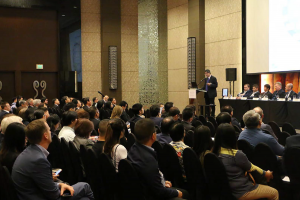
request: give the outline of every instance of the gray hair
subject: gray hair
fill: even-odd
[[[263,110],[259,107],[255,107],[253,110],[261,116],[259,117],[262,117],[264,113],[263,114]]]
[[[23,119],[21,117],[17,116],[8,116],[10,117],[5,117],[2,121],[1,123],[2,133],[4,133],[4,135],[9,124],[14,123],[14,122],[21,123],[22,125],[22,121]]]
[[[280,85],[278,86],[282,87],[282,83],[280,82],[276,82],[275,85]]]
[[[25,100],[21,100],[19,103],[20,106],[26,103],[26,101]]]
[[[289,83],[286,85],[291,87],[291,89],[293,89],[293,84],[291,83]]]
[[[34,107],[35,106],[41,104],[41,100],[39,99],[34,99],[33,102]]]
[[[243,116],[243,120],[248,129],[252,129],[257,128],[257,127],[259,124],[260,119],[261,119],[260,115],[253,110],[249,110],[251,111],[247,111]]]

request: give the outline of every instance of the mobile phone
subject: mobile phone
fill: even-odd
[[[60,168],[59,170],[55,172],[55,175],[58,175],[62,170]]]
[[[63,197],[71,197],[71,194],[69,192],[65,192],[62,196]]]

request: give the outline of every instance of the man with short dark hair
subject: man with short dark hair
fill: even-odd
[[[169,112],[169,116],[173,117],[174,121],[182,121],[178,118],[180,118],[179,114],[180,116],[180,111],[177,107],[173,107],[171,108],[170,108]]]
[[[161,117],[164,118],[169,116],[169,112],[170,108],[174,106],[173,102],[167,102],[164,106],[164,114],[163,112]]]
[[[231,115],[229,113],[225,112],[221,112],[221,114],[220,112],[216,118],[217,124],[219,125],[223,123],[226,123],[231,124]]]
[[[64,112],[69,111],[75,111],[76,105],[72,102],[68,102],[70,103],[65,104],[63,108],[63,110]]]
[[[192,125],[191,123],[193,119],[194,115],[194,114],[193,110],[189,108],[185,108],[182,113],[182,115],[183,121],[181,122],[183,125],[185,129],[186,133],[190,130],[195,130],[195,129]]]
[[[205,104],[208,105],[215,105],[215,97],[217,97],[217,93],[216,88],[218,87],[218,83],[216,77],[215,77],[211,75],[211,71],[208,69],[206,69],[205,72],[205,77],[204,83],[205,83],[202,89],[206,91],[204,95],[205,100]],[[206,115],[213,116],[214,118],[215,114],[215,106],[211,106],[211,107],[206,106],[205,109],[205,111]],[[209,114],[210,112],[211,110],[211,114]]]
[[[250,84],[244,84],[244,91],[243,92],[238,94],[238,97],[247,97],[247,98],[251,96],[252,95],[252,91],[250,89]]]
[[[279,144],[274,137],[268,134],[263,133],[261,129],[262,120],[259,114],[254,111],[255,110],[251,110],[247,112],[243,115],[243,120],[246,126],[245,130],[241,132],[239,137],[238,140],[245,140],[249,142],[253,147],[260,143],[264,143],[268,145],[276,155],[282,156],[284,151],[284,147]]]
[[[109,121],[108,119],[104,119],[100,121],[98,125],[99,128],[98,129],[99,136],[97,142],[94,144],[93,149],[98,156],[99,157],[103,151],[103,148],[105,141],[106,132]]]
[[[62,113],[59,104],[60,106],[60,102],[58,98],[53,98],[55,99],[52,99],[53,106],[50,110],[50,113],[55,114],[57,114],[60,118]]]
[[[130,119],[129,115],[127,114],[126,110],[128,106],[128,103],[125,101],[121,101],[119,105],[122,107],[123,111],[120,118],[125,122],[129,121]]]
[[[92,102],[89,97],[87,97],[83,99],[83,105],[84,103],[83,109],[87,111],[88,113],[88,109],[92,106]]]
[[[44,98],[41,98],[41,103],[43,103],[47,105],[48,107],[48,99],[46,97],[42,97]]]
[[[165,119],[164,117],[161,123],[161,129],[162,133],[157,134],[157,141],[158,141],[162,144],[169,144],[172,140],[172,138],[170,136],[170,130],[171,126],[175,123],[174,119],[171,117],[166,117]]]
[[[135,130],[136,142],[131,148],[128,155],[128,159],[132,162],[132,164],[136,170],[147,193],[144,195],[151,198],[149,199],[169,199],[178,197],[181,198],[186,198],[180,190],[172,189],[172,185],[169,181],[165,181],[163,175],[159,170],[158,163],[156,157],[156,153],[151,146],[156,140],[156,135],[155,126],[153,121],[149,119],[142,119],[137,122],[135,126]]]
[[[92,106],[97,107],[98,99],[99,98],[95,97],[94,96]]]
[[[134,114],[134,115],[129,121],[129,122],[133,122],[135,123],[140,120],[144,118],[142,117],[144,113],[143,105],[139,103],[137,103],[132,106],[132,111]]]
[[[152,122],[154,122],[156,126],[161,127],[161,123],[163,119],[164,118],[159,117],[160,113],[160,106],[158,105],[152,105],[150,108],[150,117],[151,115],[150,119],[154,121]]]
[[[89,108],[89,112],[90,118],[89,120],[94,124],[94,131],[92,133],[93,136],[97,135],[98,130],[99,126],[99,121],[100,123],[99,116],[99,110],[96,108],[92,106],[92,107]]]
[[[249,96],[251,97],[248,97],[248,99],[259,98],[260,95],[259,90],[259,86],[257,84],[253,84],[252,89],[253,93]]]
[[[233,109],[232,107],[227,105],[228,106],[224,106],[221,108],[221,112],[226,112],[231,115],[231,123],[233,126],[237,126],[240,130],[242,130],[239,122],[234,116],[233,118]]]
[[[60,102],[61,110],[64,106],[64,105],[70,102],[70,98],[67,96],[63,96]]]
[[[87,183],[78,183],[72,186],[62,183],[56,183],[53,181],[52,170],[51,165],[47,159],[49,153],[47,149],[49,145],[52,141],[51,132],[49,127],[45,120],[40,119],[32,122],[26,127],[25,132],[30,144],[17,158],[14,164],[12,172],[12,179],[16,188],[17,196],[21,199],[65,199],[61,197],[66,190],[72,196],[68,198],[72,200],[79,199],[94,199],[93,193],[90,187]]]
[[[273,95],[270,91],[270,87],[271,88],[269,84],[265,84],[264,87],[264,91],[261,95],[262,98],[265,98],[272,99]]]
[[[5,101],[4,100],[1,104],[1,107],[0,118],[3,118],[5,115],[10,113],[11,109],[11,107],[9,103]]]
[[[77,113],[74,111],[66,111],[68,112],[64,112],[62,116],[62,123],[63,127],[60,131],[58,135],[59,139],[64,138],[67,142],[75,140],[74,139],[75,135],[74,128],[77,121]]]

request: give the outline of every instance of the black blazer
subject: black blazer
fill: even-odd
[[[278,90],[280,91],[275,91],[273,94],[273,99],[275,99],[278,94],[279,96],[279,98],[285,98],[285,94],[286,95],[284,90],[282,89]]]
[[[292,90],[289,95],[288,98],[294,99],[293,98],[294,94],[295,95],[297,99],[297,93],[296,93]],[[289,92],[286,92],[286,96],[288,93]]]
[[[94,118],[89,120],[94,124],[94,130],[92,134],[94,136],[100,135],[98,134],[98,130],[100,121],[99,119]]]
[[[128,114],[127,115],[126,111],[123,111],[120,117],[124,122],[126,122],[130,120],[130,118]]]
[[[136,115],[130,119],[129,122],[134,122],[135,123],[140,120],[143,119],[143,118],[138,115]]]
[[[259,98],[260,94],[261,93],[257,92],[252,96],[253,92],[250,96],[249,98],[248,96],[248,99]]]
[[[252,90],[249,90],[242,96],[245,97],[249,98],[252,94],[253,93]],[[241,92],[240,94],[242,94]]]
[[[161,176],[159,170],[156,152],[148,147],[143,145],[136,142],[131,148],[128,155],[128,160],[131,161],[139,176],[143,185],[145,196],[155,196],[154,200],[155,199],[168,199],[173,198],[178,196],[177,190],[170,188],[164,187],[161,181]]]
[[[150,117],[150,118],[155,124],[156,125],[159,127],[161,127],[161,123],[163,119],[164,118],[156,117]]]
[[[6,114],[10,114],[8,112],[1,110],[0,115],[0,119],[3,118]]]
[[[55,105],[51,108],[51,112],[54,114],[57,114],[60,118],[62,115],[62,113],[60,107],[56,105]]]
[[[193,130],[194,132],[195,128],[196,127],[193,127],[191,123],[184,121],[180,122],[183,124],[186,134],[189,130]]]
[[[273,94],[271,92],[267,91],[268,92],[261,93],[261,97],[263,98],[268,97],[268,99],[272,99],[273,98]]]
[[[205,94],[210,98],[213,98],[217,96],[216,88],[218,87],[218,83],[216,78],[217,77],[211,76],[209,82],[210,83],[212,84],[209,87],[208,85],[208,90]],[[205,81],[204,87],[202,87],[202,90],[205,90],[206,89],[207,79],[209,78],[205,78],[204,83]]]

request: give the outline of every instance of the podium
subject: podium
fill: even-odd
[[[195,99],[197,99],[197,94],[200,93],[204,93],[204,94],[208,91],[196,88],[192,88],[190,89],[189,90],[189,104],[194,104]],[[205,108],[208,107],[210,108],[217,105],[198,105],[198,109],[200,112],[200,114],[204,116],[204,106]],[[210,115],[210,111],[209,113],[205,113],[207,116],[208,118]]]

